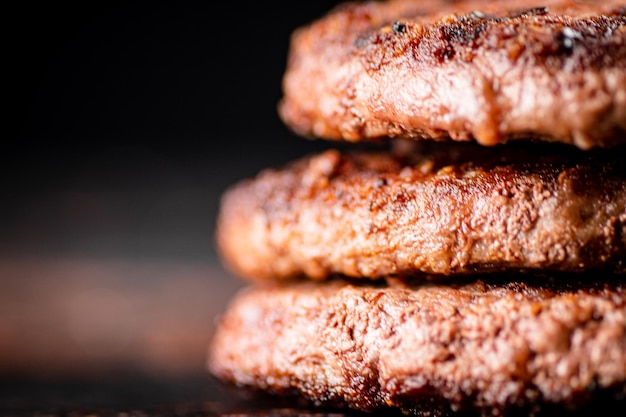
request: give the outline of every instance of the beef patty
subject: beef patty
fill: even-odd
[[[605,402],[603,409],[623,410],[626,390],[626,286],[604,276],[604,282],[573,282],[571,277],[564,281],[555,276],[521,277],[519,281],[502,282],[502,277],[486,277],[460,285],[454,283],[411,285],[397,281],[386,285],[338,280],[250,286],[240,291],[218,322],[208,360],[209,370],[222,381],[279,395],[297,395],[321,405],[344,406],[367,411],[400,409],[411,414],[437,416],[452,411],[476,411],[487,416],[542,411],[546,406],[572,410],[587,407],[590,401],[623,399],[617,407]]]
[[[531,136],[544,140],[570,143],[584,149],[626,142],[626,5],[623,0],[596,2],[577,2],[568,0],[460,1],[441,0],[419,1],[396,1],[343,4],[325,16],[293,34],[283,85],[284,96],[278,109],[283,121],[300,136],[354,141],[397,137],[472,140],[488,145]]]
[[[428,142],[409,152],[363,151],[343,152],[332,150],[304,157],[279,169],[267,169],[234,185],[223,195],[216,230],[217,247],[227,267],[241,277],[257,280],[280,280],[302,275],[319,280],[338,274],[370,278],[420,273],[439,274],[432,277],[502,270],[536,269],[580,272],[599,269],[612,272],[626,273],[626,166],[622,150],[581,151],[568,145],[542,144],[523,145],[519,142],[493,147],[483,147],[470,143],[445,143]]]

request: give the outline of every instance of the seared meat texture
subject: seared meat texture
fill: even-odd
[[[487,1],[398,0],[394,1],[342,4],[327,15],[294,32],[283,82],[284,96],[278,107],[282,119],[295,133],[310,137],[353,141],[386,139],[392,137],[462,141],[475,140],[484,145],[492,145],[515,139],[533,138],[573,144],[583,149],[612,146],[626,141],[626,2],[619,0],[600,1],[540,0]]]
[[[439,416],[454,411],[466,411],[489,416],[513,414],[522,416],[544,411],[550,417],[555,411],[593,409],[592,403],[621,416],[625,410],[626,380],[626,288],[604,276],[605,282],[587,283],[555,280],[551,277],[519,277],[519,281],[505,282],[485,276],[475,282],[459,285],[452,283],[425,286],[357,284],[339,281],[305,282],[281,286],[250,286],[236,296],[219,321],[208,359],[209,369],[222,381],[275,394],[300,396],[318,404],[328,404],[370,411],[398,409],[421,416]]]
[[[268,169],[231,187],[222,197],[216,232],[217,247],[226,266],[241,277],[257,280],[281,280],[304,275],[319,280],[339,274],[355,277],[378,278],[390,275],[441,274],[432,277],[500,270],[538,269],[579,272],[598,269],[624,273],[626,268],[626,164],[620,151],[581,151],[571,146],[540,143],[525,147],[519,143],[485,148],[471,143],[430,143],[422,143],[425,149],[402,154],[382,151],[343,152],[332,150],[301,158],[280,169]]]

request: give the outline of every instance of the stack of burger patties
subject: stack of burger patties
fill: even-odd
[[[352,144],[333,147],[234,184],[222,197],[216,232],[217,246],[228,270],[250,283],[235,296],[217,322],[208,357],[209,372],[224,383],[274,395],[299,397],[314,405],[437,416],[458,412],[487,415],[587,412],[600,403],[621,416],[626,410],[626,152],[626,3],[557,0],[497,1],[394,0],[343,4],[293,33],[278,111],[287,126],[302,137]]]

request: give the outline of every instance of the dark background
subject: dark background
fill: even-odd
[[[325,146],[292,136],[278,118],[276,108],[291,30],[326,12],[337,1],[293,2],[282,4],[225,2],[98,1],[22,2],[5,15],[9,25],[4,61],[10,75],[4,79],[9,88],[8,130],[2,142],[2,191],[0,250],[5,253],[25,252],[110,254],[116,256],[165,256],[203,258],[211,255],[210,227],[216,206],[215,194],[240,177],[251,175],[263,168]]]
[[[4,132],[0,153],[0,380],[21,381],[99,378],[124,373],[161,376],[205,375],[204,357],[216,317],[243,282],[223,269],[213,246],[213,233],[219,197],[226,187],[261,170],[327,147],[328,143],[295,137],[280,121],[276,112],[291,31],[328,11],[337,1],[292,2],[278,3],[126,1],[98,1],[20,2],[4,8],[5,29],[3,55],[5,94]]]

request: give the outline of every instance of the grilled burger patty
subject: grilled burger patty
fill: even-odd
[[[294,161],[279,169],[266,169],[256,176],[233,185],[222,197],[216,232],[217,247],[226,266],[239,276],[254,280],[281,280],[303,275],[320,280],[339,274],[355,277],[376,278],[392,275],[433,274],[433,279],[453,274],[467,274],[501,270],[536,269],[570,271],[602,270],[620,273],[626,272],[626,168],[622,150],[581,151],[568,145],[536,144],[525,146],[518,142],[496,147],[483,147],[470,143],[440,143],[430,142],[408,152],[329,150]]]
[[[344,4],[318,20],[294,32],[283,82],[284,95],[278,109],[283,121],[300,136],[353,141],[398,137],[470,140],[489,145],[531,136],[542,140],[564,142],[586,149],[596,146],[604,147],[626,142],[626,1],[616,0],[599,2],[562,0],[504,1],[397,0],[393,1]]]
[[[485,276],[470,283],[411,285],[398,281],[385,285],[337,280],[321,282],[304,281],[287,285],[256,285],[245,288],[236,296],[218,322],[208,360],[209,370],[222,381],[242,387],[249,387],[278,395],[298,395],[319,405],[345,406],[368,411],[400,409],[411,414],[437,416],[452,411],[470,411],[489,416],[519,412],[524,415],[552,407],[569,411],[585,407],[592,401],[622,399],[622,403],[603,403],[603,409],[623,413],[626,388],[626,287],[604,275],[604,282],[575,282],[549,276],[527,276],[511,282]]]
[[[264,393],[291,396],[320,404],[366,411],[396,411],[422,416],[441,416],[460,411],[489,416],[572,410],[593,413],[598,403],[622,416],[626,405],[626,149],[626,7],[623,1],[498,1],[394,0],[346,3],[293,34],[278,114],[296,134],[313,138],[362,142],[388,149],[342,151],[334,148],[265,170],[230,187],[221,198],[215,236],[220,257],[233,273],[254,283],[236,295],[218,321],[209,347],[207,367],[219,381]]]

